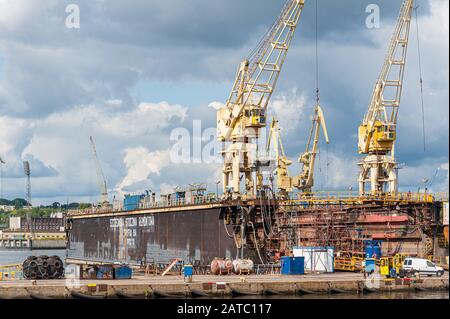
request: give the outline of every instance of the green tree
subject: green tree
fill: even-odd
[[[92,205],[88,203],[80,203],[79,207],[80,209],[84,209],[91,208]]]
[[[52,208],[55,209],[57,209],[61,207],[61,204],[59,202],[55,202],[52,204]]]

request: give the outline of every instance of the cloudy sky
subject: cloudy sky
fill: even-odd
[[[256,45],[283,6],[283,0],[134,0],[130,1],[116,0],[0,0],[0,155],[6,162],[3,168],[3,193],[6,198],[24,197],[25,187],[22,160],[31,162],[33,204],[96,199],[98,192],[95,166],[88,138],[93,135],[109,188],[115,191],[132,192],[148,189],[158,191],[194,182],[206,182],[214,192],[221,164],[199,162],[198,158],[192,163],[172,163],[169,151],[175,142],[170,139],[174,129],[198,130],[199,119],[205,136],[215,127],[215,109],[211,106],[226,101],[239,63]],[[316,183],[319,189],[346,189],[357,181],[357,128],[366,111],[372,90],[378,75],[402,0],[319,0],[319,46],[321,103],[326,115],[331,143],[328,148],[322,145]],[[417,0],[424,81],[426,152],[422,144],[416,23],[413,26],[398,130],[397,157],[402,166],[399,175],[401,190],[416,190],[423,178],[431,178],[438,171],[432,187],[435,191],[448,190],[449,82],[449,21],[447,0]],[[287,154],[295,159],[305,146],[315,95],[315,0],[308,0],[275,94],[269,107],[279,118]],[[66,6],[74,3],[80,8],[80,28],[66,28]],[[380,9],[380,28],[366,28],[366,6],[376,3]]]

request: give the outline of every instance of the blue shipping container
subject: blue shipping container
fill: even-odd
[[[193,275],[193,266],[191,265],[185,265],[183,268],[184,276],[187,277],[192,277]]]
[[[129,266],[123,265],[121,266],[116,266],[114,269],[114,279],[131,279],[132,277],[132,270]]]
[[[139,208],[140,201],[144,198],[144,195],[125,195],[124,202],[124,210],[127,211],[135,210]]]
[[[97,279],[113,279],[114,277],[114,270],[112,266],[113,265],[101,265],[103,266],[99,266],[97,272]]]
[[[293,257],[283,256],[281,259],[281,274],[284,275],[303,275],[304,273],[304,257]]]

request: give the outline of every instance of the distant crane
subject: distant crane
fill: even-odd
[[[282,197],[287,197],[288,193],[292,191],[292,178],[293,177],[289,176],[288,167],[292,165],[292,161],[286,156],[283,145],[280,133],[279,121],[274,118],[271,123],[267,146],[267,151],[269,154],[271,143],[275,152],[276,164],[277,186],[280,191]]]
[[[109,203],[108,198],[108,194],[106,181],[97,153],[93,137],[91,135],[90,137],[90,141],[94,159],[96,167],[97,176],[100,190],[101,197],[100,198],[100,205],[103,207],[108,205]]]
[[[322,129],[326,143],[329,144],[329,139],[325,119],[322,108],[317,104],[314,111],[314,115],[311,130],[309,136],[307,145],[306,150],[298,159],[299,163],[303,164],[303,169],[301,174],[293,179],[293,186],[305,193],[311,193],[314,182],[314,172],[315,162],[318,152],[318,147],[320,131]]]
[[[4,158],[0,157],[0,199],[3,199],[3,165],[7,163],[2,159]]]
[[[440,170],[439,166],[435,171],[434,174],[431,179],[427,178],[423,178],[422,181],[423,186],[424,184],[424,190],[427,191],[429,187],[431,187],[433,184]],[[419,185],[418,192],[419,193],[420,191],[420,187]]]
[[[376,83],[367,113],[358,131],[358,152],[366,156],[359,162],[360,172],[358,181],[360,195],[366,194],[365,185],[370,183],[372,195],[387,193],[394,194],[398,192],[398,179],[397,175],[398,165],[396,161],[394,152],[397,133],[397,121],[402,92],[411,21],[413,6],[413,0],[404,0],[400,12],[394,33],[391,39],[381,73]]]
[[[298,159],[299,163],[303,164],[302,171],[299,175],[291,177],[288,172],[288,168],[293,162],[286,156],[280,134],[279,123],[277,119],[272,120],[267,147],[268,152],[272,143],[275,153],[277,167],[277,185],[283,197],[287,197],[288,193],[291,192],[294,187],[303,192],[304,193],[311,193],[314,182],[314,170],[316,157],[318,153],[318,146],[321,127],[322,128],[326,143],[329,144],[329,139],[324,115],[322,109],[318,103],[314,110],[314,115],[306,149],[306,150]]]
[[[431,187],[433,184],[440,170],[440,167],[436,169],[434,174],[431,180],[428,185],[428,187]]]

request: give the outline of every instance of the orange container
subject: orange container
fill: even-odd
[[[449,228],[450,227],[446,226],[444,228],[444,236],[446,241],[449,242]]]

